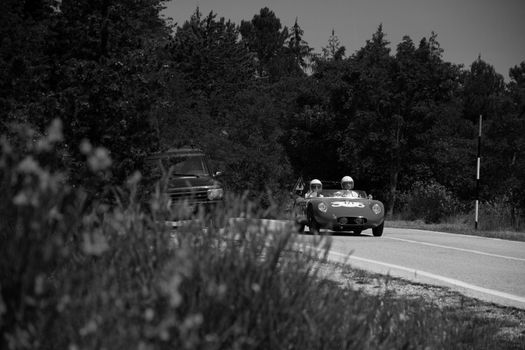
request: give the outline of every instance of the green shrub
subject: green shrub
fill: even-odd
[[[523,212],[512,201],[509,196],[504,195],[495,198],[494,200],[480,202],[479,207],[479,228],[483,230],[503,231],[506,230],[520,230],[522,224]],[[472,217],[474,217],[474,213],[471,213]]]
[[[444,186],[434,181],[428,182],[416,182],[413,186],[412,191],[405,195],[406,197],[406,208],[410,220],[422,219],[427,223],[437,223],[446,218],[458,212],[459,208],[459,201]]]

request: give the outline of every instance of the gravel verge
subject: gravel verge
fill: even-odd
[[[525,310],[493,304],[465,296],[446,287],[416,283],[400,278],[371,273],[363,270],[353,268],[346,265],[330,262],[319,262],[319,278],[334,281],[342,288],[350,288],[371,295],[383,295],[387,293],[389,297],[411,299],[436,306],[441,309],[454,309],[455,312],[480,318],[498,325],[500,330],[497,336],[501,339],[502,348],[511,349],[525,349]]]

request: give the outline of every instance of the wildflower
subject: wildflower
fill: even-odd
[[[92,255],[100,255],[104,252],[110,248],[104,236],[100,232],[96,232],[92,234],[84,233],[83,251],[87,254]]]
[[[96,332],[98,328],[98,326],[95,320],[92,319],[87,323],[79,330],[79,334],[82,336],[83,336]]]
[[[39,187],[41,191],[45,191],[53,187],[53,180],[54,180],[49,172],[45,171],[41,171],[39,175]]]
[[[42,170],[38,163],[36,162],[32,156],[26,156],[18,165],[18,169],[21,173],[28,174],[38,174],[42,172]]]
[[[44,276],[41,274],[39,274],[35,279],[35,284],[34,288],[35,290],[35,294],[38,295],[42,294],[44,291]]]
[[[199,313],[200,314],[195,314],[187,316],[183,323],[182,327],[183,331],[186,331],[197,328],[203,323],[203,316]]]
[[[153,309],[149,308],[145,310],[144,318],[148,321],[152,321],[155,315],[155,313]]]
[[[108,169],[111,166],[112,162],[107,149],[99,147],[93,151],[91,155],[88,159],[88,165],[91,171],[95,172]]]
[[[131,187],[132,186],[136,185],[141,180],[142,176],[140,172],[139,171],[135,171],[127,180],[127,185]]]
[[[151,201],[150,205],[153,212],[156,212],[160,210],[160,206],[159,201],[158,199],[155,199]]]
[[[18,206],[30,205],[36,207],[39,205],[39,201],[38,196],[34,191],[29,190],[25,189],[27,190],[23,190],[16,195],[13,199],[13,203]]]
[[[161,287],[164,291],[169,296],[170,302],[171,307],[178,307],[182,301],[182,297],[179,291],[179,286],[182,281],[182,277],[178,274],[174,274],[168,281],[161,284]]]
[[[11,146],[5,135],[1,135],[3,136],[0,136],[0,148],[3,154],[8,155],[10,155],[13,151],[12,147]]]
[[[84,139],[81,143],[79,148],[82,154],[87,155],[91,153],[93,148],[91,144],[88,140]]]
[[[142,341],[140,342],[139,342],[138,346],[138,350],[146,350],[153,349],[153,347]]]
[[[207,294],[212,297],[215,297],[219,299],[222,299],[225,295],[227,291],[227,286],[224,284],[218,284],[214,282],[212,282],[208,284],[207,289]]]
[[[60,299],[56,307],[57,311],[60,312],[64,311],[67,306],[71,301],[71,297],[67,294],[60,298]]]
[[[108,150],[102,147],[93,148],[92,144],[88,140],[84,140],[81,142],[80,149],[81,153],[89,157],[87,161],[89,167],[91,171],[96,172],[108,169],[111,165],[112,162]]]
[[[47,138],[49,142],[53,143],[57,143],[63,141],[62,124],[62,123],[60,119],[54,119],[51,124],[47,131]]]
[[[56,143],[63,141],[62,126],[62,122],[58,119],[53,120],[46,133],[44,137],[41,137],[37,140],[35,140],[36,145],[35,149],[39,152],[47,152],[51,151]]]
[[[48,213],[48,219],[51,220],[61,220],[63,217],[59,210],[56,206],[55,206],[51,208],[51,209]]]

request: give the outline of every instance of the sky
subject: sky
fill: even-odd
[[[496,71],[509,81],[509,69],[525,61],[525,0],[276,0],[171,0],[163,14],[181,26],[188,19],[198,6],[201,12],[206,15],[213,11],[218,18],[223,17],[239,25],[242,20],[250,21],[264,6],[273,11],[283,26],[292,27],[296,19],[304,32],[303,39],[319,54],[326,45],[333,29],[341,44],[346,47],[347,56],[362,48],[381,23],[393,54],[405,35],[409,35],[416,45],[423,38],[429,38],[432,32],[437,33],[437,40],[443,50],[443,59],[454,64],[463,64],[467,70],[478,57],[494,67]]]

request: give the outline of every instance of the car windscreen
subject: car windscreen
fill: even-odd
[[[340,193],[345,190],[337,189],[323,189],[321,193],[324,197],[341,197]],[[352,191],[357,193],[358,194],[358,198],[367,198],[366,192],[365,191],[357,190],[352,190]]]
[[[205,156],[203,155],[192,155],[190,156],[173,156],[162,160],[163,166],[167,169],[171,169],[173,176],[209,176],[210,174],[209,169],[207,168]]]

